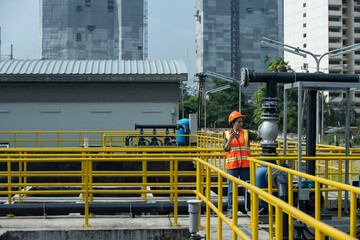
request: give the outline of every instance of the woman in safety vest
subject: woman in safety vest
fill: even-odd
[[[250,180],[250,170],[249,172],[250,165],[249,160],[246,159],[251,156],[250,147],[250,140],[258,140],[259,138],[258,134],[242,128],[243,126],[243,119],[246,115],[243,115],[237,111],[233,111],[229,116],[229,124],[232,125],[232,129],[224,132],[223,134],[224,138],[224,149],[226,153],[226,168],[228,173],[233,176],[237,178],[240,176],[240,179],[244,181]],[[232,191],[233,193],[232,181],[228,180],[228,212],[231,213],[232,211]]]

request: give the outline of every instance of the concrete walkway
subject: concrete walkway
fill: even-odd
[[[173,226],[173,218],[167,216],[151,215],[137,216],[133,219],[126,215],[96,216],[89,219],[91,227],[87,228],[82,227],[85,222],[84,216],[76,215],[65,216],[31,217],[18,216],[14,217],[0,217],[0,224],[3,226],[0,229],[0,239],[24,239],[114,239],[189,239],[188,224],[189,216],[179,216],[178,220],[179,226]],[[239,213],[239,227],[251,238],[250,218]],[[215,216],[211,218],[211,236],[205,239],[217,239],[217,232],[218,218]],[[223,223],[223,239],[232,239],[232,232],[230,227]],[[202,226],[205,228],[198,233],[204,238],[205,234],[206,218],[202,215]],[[268,239],[268,233],[261,229],[259,232],[259,239]]]

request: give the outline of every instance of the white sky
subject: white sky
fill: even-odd
[[[194,8],[195,4],[195,0],[148,0],[148,47],[149,59],[154,60],[182,60],[186,63],[189,73],[188,78],[191,79],[195,73],[195,12]],[[13,44],[14,59],[40,59],[40,25],[39,0],[0,0],[1,53],[1,55],[10,55],[10,45]]]

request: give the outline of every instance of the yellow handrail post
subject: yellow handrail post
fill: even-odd
[[[170,189],[171,191],[174,190],[174,161],[172,160],[170,160]],[[170,202],[173,202],[174,200],[174,193],[171,192],[170,195]],[[172,157],[169,158],[172,159]]]
[[[252,234],[252,238],[254,239],[258,239],[258,233],[259,229],[258,225],[259,221],[259,214],[258,216],[259,210],[259,198],[257,194],[255,192],[251,191],[251,203],[252,207],[251,212],[251,220]]]
[[[275,239],[278,240],[282,240],[283,238],[283,220],[282,218],[283,216],[281,208],[278,206],[276,206],[275,221]]]
[[[24,161],[24,172],[25,176],[23,177],[25,186],[24,189],[25,187],[25,193],[23,197],[26,198],[27,198],[27,193],[26,195],[27,189],[26,187],[27,183],[27,175],[26,177],[27,173],[27,161]],[[23,153],[26,154],[26,152]]]
[[[175,194],[174,199],[174,226],[178,226],[179,225],[178,222],[178,164],[179,164],[178,160],[175,160],[175,164],[174,169],[175,167],[174,176],[174,185],[175,189],[174,189]]]
[[[11,162],[9,161],[7,163],[7,170],[8,180],[7,178],[8,182],[8,192],[9,190],[8,199],[8,204],[12,204],[11,194],[12,188],[11,173]],[[8,158],[10,161],[10,156],[8,156]]]
[[[232,184],[233,191],[232,196],[232,230],[232,239],[235,240],[237,239],[237,235],[234,229],[239,225],[237,224],[238,218],[238,214],[237,216],[238,208],[238,184],[234,182]],[[253,203],[252,205],[254,205]]]
[[[357,218],[356,214],[357,204],[357,198],[356,193],[352,192],[351,191],[350,214],[350,234],[352,237],[356,237],[356,228]]]
[[[269,240],[273,239],[273,209],[271,204],[269,203],[268,202],[268,206],[269,224]],[[268,168],[268,193],[272,195],[273,193],[272,179],[272,169],[269,165]]]
[[[221,174],[219,172],[218,175],[218,209],[219,213],[222,213],[223,211],[223,204],[222,200],[223,196],[223,178]],[[218,239],[222,239],[222,220],[220,216],[218,214]]]
[[[329,174],[328,170],[329,168],[328,164],[329,166],[329,161],[327,160],[325,160],[325,179],[329,179]],[[328,207],[328,191],[326,191],[325,194],[325,209],[329,208]],[[326,188],[329,186],[327,185],[323,186]]]
[[[87,158],[84,158],[82,162],[85,164],[83,164],[85,167],[85,185],[85,194],[84,192],[85,198],[85,224],[82,226],[85,227],[91,227],[91,225],[89,223],[89,171],[88,166],[89,168],[89,162]],[[82,154],[85,155],[84,151]]]
[[[293,206],[293,175],[290,173],[288,173],[288,201],[289,205]],[[294,234],[294,227],[293,218],[289,213],[288,215],[289,231],[289,240],[293,240]],[[269,224],[270,226],[270,223]]]
[[[202,193],[201,188],[202,175],[201,174],[201,165],[199,161],[197,161],[196,174],[196,199],[199,200],[200,200],[200,193]],[[203,230],[203,227],[201,225],[201,208],[200,210],[199,218],[198,220],[199,230]]]
[[[211,201],[210,197],[211,183],[210,168],[208,167],[206,167],[206,201]],[[209,204],[206,204],[206,235],[208,239],[211,239],[210,232],[210,216],[211,212]]]
[[[147,185],[147,161],[146,157],[142,160],[142,182],[143,184],[142,189],[144,192],[147,188],[146,183]],[[143,201],[147,201],[147,193],[145,192],[143,193],[142,194]],[[144,152],[142,153],[146,156],[146,152]]]

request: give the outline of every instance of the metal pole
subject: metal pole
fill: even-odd
[[[242,91],[240,90],[242,90],[240,81],[238,81],[239,89],[239,111],[241,114],[241,99],[242,101],[241,97],[242,99],[241,93]]]
[[[284,89],[284,105],[283,122],[283,156],[287,156],[287,92],[285,88]]]
[[[350,128],[350,89],[347,89],[346,96],[346,140],[346,156],[349,156],[349,150],[350,146],[349,142],[350,136],[349,138],[350,132],[349,130]],[[349,160],[345,160],[345,184],[349,184]],[[347,212],[348,212],[348,193],[349,192],[345,191],[345,198],[344,211]]]
[[[302,139],[301,141],[302,135],[302,82],[299,82],[298,91],[298,167],[297,171],[302,172],[301,166],[302,162]],[[301,187],[301,178],[299,175],[298,180],[298,188],[300,191]]]
[[[207,91],[204,95],[204,131],[206,134],[206,118],[207,114],[206,111],[207,113],[206,106],[206,99]]]
[[[181,89],[182,93],[182,119],[184,119],[184,91],[185,90]]]

